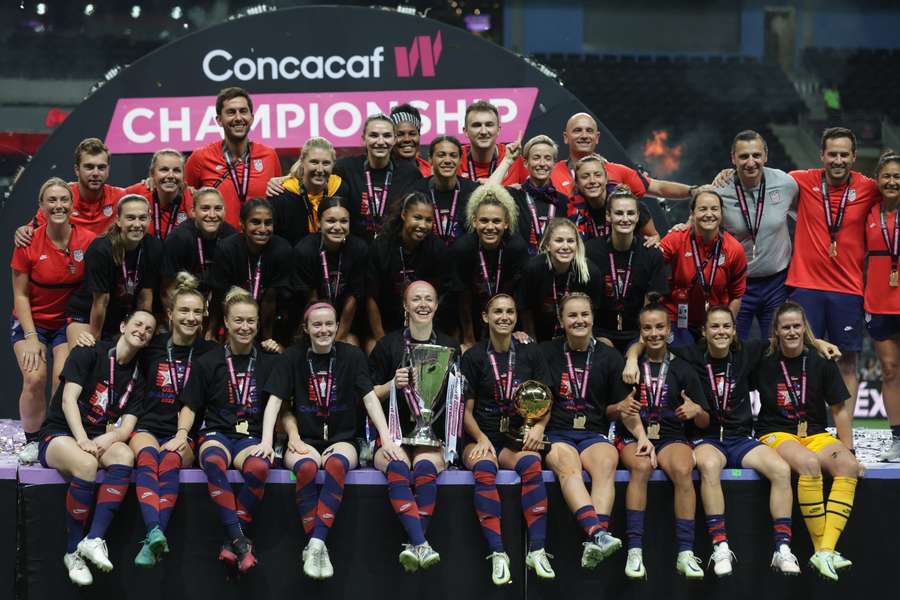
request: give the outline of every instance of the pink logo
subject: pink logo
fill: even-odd
[[[401,46],[394,48],[396,67],[397,78],[408,78],[413,76],[417,66],[421,65],[421,76],[426,77],[436,77],[435,70],[442,51],[441,34],[439,30],[432,43],[430,36],[424,35],[414,37],[412,44],[408,49]]]

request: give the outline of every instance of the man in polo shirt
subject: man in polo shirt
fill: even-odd
[[[219,191],[225,201],[225,221],[238,230],[240,226],[239,214],[241,206],[247,199],[266,196],[266,185],[270,179],[281,175],[280,162],[274,149],[259,142],[251,142],[249,135],[254,121],[253,104],[248,92],[240,87],[229,87],[220,91],[216,98],[216,121],[223,129],[224,141],[215,141],[192,152],[186,163],[184,177],[185,184],[193,188],[212,187]]]
[[[115,219],[116,202],[126,193],[125,189],[106,184],[109,176],[110,156],[109,148],[98,138],[85,138],[76,147],[74,157],[74,172],[77,180],[68,184],[73,196],[73,206],[69,222],[97,235],[103,234]],[[41,211],[38,211],[31,223],[19,227],[16,231],[14,240],[17,247],[25,247],[30,245],[34,228],[45,223],[46,219]]]
[[[567,122],[563,136],[564,142],[569,148],[569,159],[557,161],[551,176],[551,180],[556,190],[570,197],[575,195],[575,186],[574,167],[578,159],[595,153],[599,140],[599,131],[595,119],[587,113],[575,113]],[[619,163],[607,162],[606,167],[609,181],[613,183],[622,183],[628,185],[632,192],[638,198],[648,195],[672,199],[690,199],[692,187],[684,184],[646,177],[633,169]]]

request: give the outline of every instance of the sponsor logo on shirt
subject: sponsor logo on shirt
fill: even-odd
[[[778,190],[771,190],[769,196],[770,201],[772,204],[776,204],[780,203],[782,199],[781,198],[780,191]]]
[[[854,189],[850,189],[848,196],[848,202],[852,202],[856,200],[857,196],[856,190]]]
[[[102,213],[103,211],[104,216],[109,217],[112,215],[113,209],[111,205],[108,205],[104,207]]]
[[[263,160],[261,159],[254,159],[253,162],[253,166],[256,171],[256,172],[261,173],[263,170]]]
[[[84,254],[83,250],[79,249],[76,249],[73,253],[73,257],[76,262],[82,262],[84,258]]]
[[[39,261],[43,261],[48,259],[48,255],[43,254],[39,256]]]

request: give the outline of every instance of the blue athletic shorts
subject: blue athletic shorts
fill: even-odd
[[[53,348],[63,343],[67,343],[66,332],[66,326],[65,325],[55,330],[48,329],[39,327],[35,327],[38,339],[43,345]],[[25,339],[24,331],[19,321],[15,317],[11,316],[10,321],[11,343],[14,344]]]
[[[230,455],[232,461],[242,451],[249,447],[260,443],[260,439],[250,436],[231,437],[223,433],[217,432],[209,432],[201,435],[198,441],[198,447],[202,447],[207,441],[216,441],[222,444],[226,449]]]
[[[546,435],[551,444],[558,443],[563,443],[574,447],[580,454],[586,450],[592,445],[600,443],[611,443],[607,436],[601,433],[593,431],[577,431],[558,430],[554,431],[548,431]]]
[[[654,446],[657,456],[666,447],[671,444],[676,443],[689,444],[686,440],[675,438],[664,438],[666,439],[655,440],[651,440],[651,442]],[[615,439],[615,446],[620,452],[625,446],[636,442],[635,438],[629,434],[624,436],[617,436]]]
[[[721,441],[715,437],[710,438],[702,438],[691,440],[691,445],[695,448],[703,444],[710,444],[719,450],[726,458],[726,467],[731,469],[742,468],[742,463],[743,459],[750,451],[763,444],[754,438],[748,437],[726,437]]]
[[[859,352],[862,348],[864,312],[862,296],[844,293],[796,288],[791,295],[791,299],[802,306],[815,336],[827,340],[836,345],[843,351]]]
[[[51,468],[46,461],[46,454],[48,446],[53,439],[64,436],[71,437],[70,433],[58,432],[41,434],[39,441],[38,450],[38,462],[45,468]]]
[[[900,315],[888,314],[876,314],[866,313],[865,319],[867,329],[872,339],[876,341],[884,341],[895,337],[900,331]]]

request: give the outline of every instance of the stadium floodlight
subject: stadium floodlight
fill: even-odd
[[[183,15],[183,12],[181,7],[179,6],[175,6],[171,11],[170,15],[172,19],[176,20],[180,19]]]
[[[95,8],[94,4],[90,3],[89,3],[85,5],[84,10],[84,15],[87,16],[91,16],[95,13]]]
[[[140,5],[133,5],[130,12],[130,16],[134,19],[138,19],[141,15],[142,9]]]
[[[40,16],[45,15],[47,11],[47,7],[45,3],[41,2],[36,5],[36,14]]]

